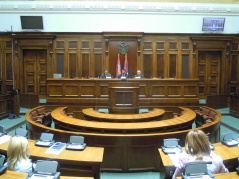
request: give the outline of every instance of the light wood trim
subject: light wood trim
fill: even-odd
[[[52,113],[53,121],[57,124],[64,125],[70,128],[71,127],[78,128],[82,128],[82,127],[86,129],[89,128],[99,130],[131,130],[129,131],[136,130],[145,130],[156,129],[159,131],[167,131],[167,127],[171,128],[175,125],[175,129],[185,128],[185,126],[191,125],[194,121],[196,114],[195,112],[188,108],[180,107],[184,112],[184,114],[179,117],[174,118],[165,120],[157,121],[144,122],[136,123],[138,122],[133,122],[129,124],[128,122],[124,123],[125,122],[121,123],[114,122],[116,123],[106,122],[100,122],[90,121],[79,119],[73,118],[65,115],[64,111],[67,107],[59,107],[52,111]],[[144,116],[144,114],[138,114],[139,116],[142,115]]]

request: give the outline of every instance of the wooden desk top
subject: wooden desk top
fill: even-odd
[[[27,173],[18,172],[9,170],[7,170],[4,174],[0,175],[1,178],[8,179],[26,179],[28,175]],[[75,177],[71,176],[73,177],[69,176],[60,176],[60,179],[95,179],[92,177]]]
[[[33,140],[27,140],[29,141],[28,144],[30,151],[30,158],[33,157],[45,159],[54,159],[58,161],[64,161],[64,163],[85,163],[87,162],[89,164],[98,164],[102,163],[103,159],[104,148],[100,147],[88,147],[88,146],[82,151],[76,151],[68,150],[64,149],[59,155],[49,154],[45,153],[48,148],[35,146],[35,141]],[[8,143],[10,142],[6,142],[0,145],[0,151],[2,151],[6,152],[7,151]]]
[[[183,111],[184,109],[184,114],[179,117],[174,118],[170,119],[164,120],[145,122],[133,122],[129,124],[128,122],[117,123],[117,122],[111,123],[113,122],[103,122],[91,121],[80,119],[73,118],[65,115],[64,111],[67,107],[59,107],[52,111],[51,115],[52,115],[53,119],[56,124],[61,124],[65,126],[71,126],[75,128],[82,128],[80,127],[89,128],[93,128],[97,130],[137,130],[164,129],[166,129],[162,131],[167,131],[167,127],[169,127],[171,131],[174,126],[176,130],[177,129],[181,128],[179,127],[186,128],[184,127],[193,123],[196,116],[196,113],[192,110],[188,108],[180,107]]]
[[[163,109],[158,109],[156,108],[151,111],[145,113],[137,114],[111,114],[101,113],[97,111],[96,111],[92,108],[86,108],[88,109],[83,109],[82,112],[85,116],[91,118],[100,120],[115,121],[122,121],[120,122],[127,121],[139,121],[148,120],[148,121],[153,118],[153,119],[158,118],[158,119],[164,114],[165,110]]]
[[[238,179],[239,177],[239,175],[235,172],[229,172],[231,173],[226,173],[214,174],[215,179]],[[183,177],[179,176],[181,177],[177,177],[177,179],[181,179]]]
[[[228,147],[224,145],[221,143],[215,143],[213,144],[215,148],[214,150],[213,150],[215,154],[219,155],[223,160],[224,161],[226,161],[232,159],[237,159],[239,156],[239,147],[236,146],[232,147]],[[163,164],[166,167],[172,167],[173,165],[173,164],[169,156],[164,153],[160,147],[158,150],[160,154]]]

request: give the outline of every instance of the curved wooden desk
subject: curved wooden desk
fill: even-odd
[[[86,108],[88,109],[83,109],[82,112],[87,119],[101,121],[116,122],[114,121],[121,122],[138,122],[156,120],[160,120],[160,116],[161,118],[165,111],[164,109],[159,109],[155,108],[151,111],[145,113],[139,114],[107,114],[96,111],[92,108]]]
[[[217,179],[238,179],[239,177],[239,175],[235,172],[229,172],[231,173],[226,173],[214,174],[214,178]],[[182,177],[177,177],[177,179],[182,179]]]
[[[82,176],[82,175],[87,168],[88,172],[88,175],[93,176],[96,178],[94,179],[99,179],[99,174],[100,164],[102,163],[103,159],[104,148],[100,147],[88,147],[88,146],[82,151],[77,151],[67,150],[65,149],[58,155],[51,154],[45,153],[48,148],[35,146],[35,140],[28,140],[28,144],[30,151],[30,157],[33,161],[41,159],[41,160],[52,159],[58,161],[59,165],[59,172],[61,172],[63,176],[64,175],[71,175],[75,173]],[[8,145],[9,142],[6,142],[0,145],[0,152],[6,154]]]
[[[44,126],[33,121],[29,116],[37,108],[33,108],[25,114],[26,119],[26,123],[28,130],[30,138],[34,139],[38,139],[41,133],[47,130],[54,134],[54,139],[57,141],[67,142],[70,135],[83,135],[88,146],[104,147],[104,157],[103,162],[101,165],[101,171],[116,171],[120,172],[139,171],[159,171],[163,167],[158,150],[162,145],[164,139],[169,138],[176,138],[180,139],[180,145],[184,147],[184,141],[187,134],[191,129],[181,130],[172,131],[168,132],[163,131],[159,132],[157,131],[149,133],[110,133],[86,132],[75,132],[68,130],[57,129]],[[202,129],[206,133],[210,133],[210,142],[214,143],[219,141],[220,129],[221,114],[215,110],[211,109],[217,112],[218,118],[214,122],[197,128],[198,129]],[[62,118],[66,118],[65,114],[61,114]],[[132,123],[128,123],[129,126]]]
[[[181,130],[186,129],[190,129],[195,118],[196,114],[192,109],[180,107],[185,112],[182,116],[170,119],[157,121],[141,122],[120,122],[122,123],[116,122],[103,122],[91,121],[80,119],[73,118],[65,115],[64,110],[68,107],[60,107],[53,110],[51,114],[57,128],[66,130],[90,132],[101,133],[131,133],[129,132],[140,133],[161,132]],[[138,119],[142,115],[142,119],[145,115],[145,114],[138,114]],[[108,114],[103,114],[99,117],[105,116],[107,118]],[[126,115],[127,119],[129,119],[130,115]],[[114,116],[114,114],[109,116]],[[115,116],[121,116],[117,115]]]
[[[6,179],[26,179],[28,175],[27,173],[19,172],[8,170],[3,174],[1,176],[0,174],[1,178]],[[64,176],[60,176],[60,178],[58,179],[93,179],[93,177],[78,177]]]
[[[228,169],[233,171],[234,170],[235,172],[235,169],[238,165],[239,151],[239,147],[236,146],[232,147],[228,147],[224,145],[221,143],[215,143],[213,144],[215,148],[213,151],[216,154],[220,156],[223,160],[223,162]],[[165,174],[165,178],[171,178],[173,173],[174,173],[175,167],[172,162],[169,156],[164,153],[160,147],[158,150],[160,154],[161,159],[166,171]]]

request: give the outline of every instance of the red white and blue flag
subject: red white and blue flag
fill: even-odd
[[[126,72],[127,76],[128,74],[128,65],[127,52],[125,55],[124,68]]]
[[[120,73],[121,75],[121,65],[120,60],[120,56],[118,53],[118,57],[116,65],[116,78]]]

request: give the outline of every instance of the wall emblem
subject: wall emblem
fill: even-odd
[[[119,53],[124,55],[128,52],[128,48],[129,48],[127,44],[126,43],[122,43],[120,44],[119,45]]]

